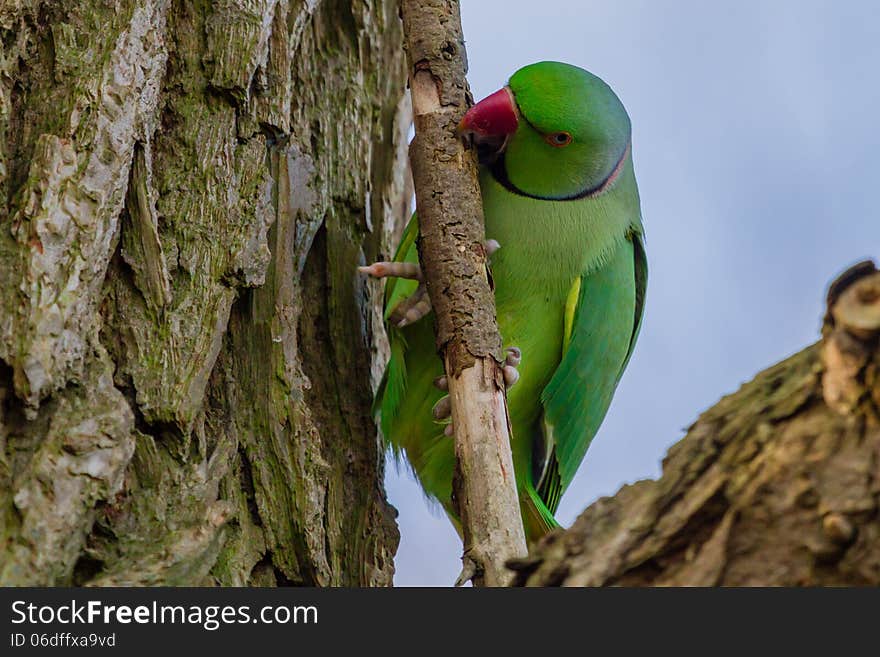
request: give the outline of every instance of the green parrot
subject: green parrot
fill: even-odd
[[[517,383],[508,390],[512,452],[525,532],[531,542],[558,525],[553,516],[606,413],[637,338],[644,306],[647,271],[639,198],[632,161],[630,120],[621,102],[607,84],[582,68],[558,62],[541,62],[519,69],[507,85],[468,110],[458,129],[473,138],[480,154],[480,180],[490,259],[500,333],[511,354],[504,375],[511,384],[518,377],[509,370],[522,357]],[[388,276],[384,302],[392,352],[375,402],[384,436],[399,455],[402,451],[427,495],[439,501],[461,533],[452,503],[454,444],[448,424],[448,399],[442,389],[443,367],[435,349],[432,321],[424,317],[430,309],[418,265],[416,244],[418,225],[415,215],[405,230],[393,263],[379,263],[361,269],[375,276]]]

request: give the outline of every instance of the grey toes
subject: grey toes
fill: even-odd
[[[439,400],[432,409],[432,415],[436,421],[450,420],[444,428],[444,435],[448,437],[454,436],[454,429],[451,420],[451,400],[448,394]],[[443,375],[435,378],[433,382],[434,386],[443,391],[448,391],[448,381],[447,376]]]
[[[432,410],[432,415],[435,420],[440,421],[447,419],[451,416],[451,401],[448,395],[441,398],[434,406]]]
[[[504,377],[505,385],[508,388],[512,387],[518,380],[520,376],[518,370],[514,367],[507,365],[502,367],[503,379]]]
[[[394,323],[400,328],[404,327],[417,321],[431,312],[431,303],[426,288],[424,284],[420,284],[416,291],[409,297],[400,302],[394,310],[390,319]]]
[[[520,376],[517,368],[521,362],[522,358],[522,354],[520,349],[516,347],[508,347],[505,351],[507,355],[502,366],[502,372],[506,387],[510,388],[517,382]]]

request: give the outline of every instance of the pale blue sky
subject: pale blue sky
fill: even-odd
[[[579,65],[602,77],[617,92],[632,117],[634,161],[641,194],[650,269],[646,313],[639,343],[608,415],[557,514],[566,526],[598,496],[613,494],[625,483],[659,475],[661,458],[697,415],[766,367],[817,339],[826,284],[843,268],[863,258],[880,256],[880,216],[872,199],[880,179],[880,82],[880,10],[874,2],[830,1],[541,0],[461,0],[470,67],[469,80],[477,99],[499,88],[516,69],[533,61],[556,60]],[[388,464],[387,488],[390,500],[400,513],[401,546],[396,559],[396,585],[451,585],[460,569],[460,541],[445,516],[428,505],[407,469]]]

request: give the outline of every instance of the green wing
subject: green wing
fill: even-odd
[[[581,277],[576,283],[577,302],[572,312],[566,312],[565,350],[559,366],[542,394],[543,415],[539,429],[536,470],[533,476],[538,495],[551,513],[555,512],[562,494],[573,478],[610,405],[615,388],[631,356],[640,328],[644,305],[647,276],[647,263],[640,233],[632,232],[603,266]]]

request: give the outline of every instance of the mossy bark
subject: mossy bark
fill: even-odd
[[[831,288],[822,341],[770,368],[704,413],[664,460],[662,478],[623,487],[614,497],[600,499],[585,511],[569,530],[547,536],[528,559],[514,563],[518,585],[606,586],[683,585],[708,586],[880,585],[880,275],[869,262],[850,269]]]
[[[378,288],[356,275],[356,266],[388,254],[392,234],[409,210],[405,139],[409,120],[401,25],[395,0],[226,0],[219,2],[168,0],[15,0],[0,7],[0,583],[8,585],[270,585],[281,583],[328,585],[390,585],[398,534],[382,485],[383,450],[369,412],[383,354]]]

